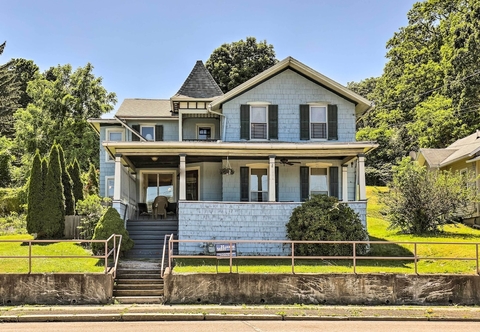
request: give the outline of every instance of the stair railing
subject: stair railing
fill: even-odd
[[[173,240],[173,234],[166,234],[164,238],[163,251],[162,255],[161,270],[160,269],[162,279],[164,278],[165,264],[165,257],[167,245],[168,243],[168,252],[167,250],[168,258],[168,268],[171,268],[171,255],[173,252],[173,242],[171,246],[171,240]]]

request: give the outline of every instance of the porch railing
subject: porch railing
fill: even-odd
[[[244,260],[255,259],[287,259],[291,260],[291,268],[292,274],[295,274],[295,260],[352,260],[353,273],[357,275],[357,262],[363,260],[410,260],[414,262],[414,273],[418,275],[418,262],[425,259],[432,260],[438,260],[475,261],[476,267],[476,274],[480,275],[479,262],[479,242],[413,242],[403,241],[399,242],[379,241],[290,241],[266,240],[177,240],[170,238],[168,245],[169,254],[168,267],[172,267],[174,258],[203,259],[209,258],[216,259],[217,255],[173,255],[173,243],[197,243],[202,244],[209,243],[216,244],[220,243],[227,244],[232,248],[234,244],[237,251],[234,256],[231,250],[229,255],[221,257],[229,260],[230,274],[233,270],[233,261],[240,259]],[[295,246],[302,244],[348,244],[352,245],[352,254],[345,256],[301,256],[295,254]],[[413,245],[413,256],[376,256],[358,255],[355,250],[359,244],[374,245]],[[469,246],[474,247],[475,253],[475,257],[462,257],[456,256],[446,257],[442,257],[427,255],[418,255],[419,246],[430,246],[428,245]],[[238,245],[243,243],[256,244],[274,244],[291,245],[290,255],[276,256],[248,255],[242,256],[239,252]]]
[[[0,244],[5,243],[28,243],[28,255],[0,256],[0,259],[28,259],[28,274],[32,274],[32,260],[37,259],[47,259],[51,258],[66,259],[78,258],[79,259],[93,259],[91,258],[103,259],[105,267],[104,272],[105,274],[112,272],[115,279],[122,240],[122,235],[113,234],[107,240],[0,240]],[[104,243],[104,255],[50,255],[32,255],[32,245],[37,244],[43,244],[46,243]],[[108,242],[113,240],[113,248],[108,251]],[[113,262],[113,266],[109,267],[108,262],[109,258],[112,258]]]

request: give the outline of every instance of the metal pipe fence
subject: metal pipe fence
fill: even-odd
[[[122,235],[113,234],[107,240],[0,240],[0,245],[3,243],[28,243],[28,255],[0,256],[0,259],[28,259],[28,274],[32,274],[32,260],[37,259],[51,259],[49,258],[68,259],[76,258],[83,259],[90,259],[95,258],[104,260],[105,267],[104,272],[106,275],[111,270],[115,279],[122,239]],[[104,255],[89,255],[91,256],[83,255],[32,255],[32,245],[39,244],[42,243],[75,243],[79,244],[84,243],[104,243]],[[111,256],[113,261],[113,266],[109,270],[108,260]],[[113,239],[113,248],[109,250],[107,243]]]
[[[173,243],[197,243],[201,245],[207,243],[219,244],[222,243],[238,249],[238,244],[281,244],[290,246],[290,255],[242,255],[238,251],[234,253],[230,249],[230,254],[222,257],[229,260],[229,265],[230,273],[232,273],[234,260],[268,259],[291,260],[291,268],[292,274],[295,274],[295,260],[352,260],[352,265],[353,273],[357,274],[358,261],[367,260],[377,261],[394,260],[404,261],[409,260],[414,261],[414,271],[418,276],[418,264],[420,260],[438,260],[475,261],[476,270],[476,274],[480,275],[479,262],[479,242],[415,242],[401,241],[397,242],[383,241],[292,241],[270,240],[175,240],[171,234],[168,241],[168,268],[173,268],[173,259],[221,259],[216,255],[187,255],[173,254]],[[303,256],[295,254],[295,246],[306,244],[330,244],[334,245],[343,244],[352,245],[352,250],[351,255],[341,256]],[[369,246],[374,245],[409,245],[413,246],[413,252],[411,256],[379,256],[359,255],[356,251],[358,245],[365,245]],[[419,247],[433,245],[464,246],[472,246],[476,254],[471,257],[463,257],[457,256],[445,257],[441,257],[429,255],[419,255]]]

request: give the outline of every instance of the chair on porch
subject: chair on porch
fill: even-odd
[[[148,211],[148,207],[146,203],[137,203],[137,218],[144,217],[145,215],[148,219],[150,217],[150,213]]]
[[[166,196],[157,196],[154,201],[152,205],[153,214],[155,219],[157,219],[158,214],[164,218],[162,219],[166,219],[167,212],[166,208],[168,207],[168,200]]]

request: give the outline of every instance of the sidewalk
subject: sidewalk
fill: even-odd
[[[410,320],[471,321],[480,322],[480,307],[451,306],[447,307],[427,306],[335,306],[313,305],[220,305],[124,305],[114,304],[112,305],[84,306],[80,305],[64,306],[36,306],[32,305],[20,306],[0,306],[0,322],[55,322],[110,321],[181,321],[204,320]]]

